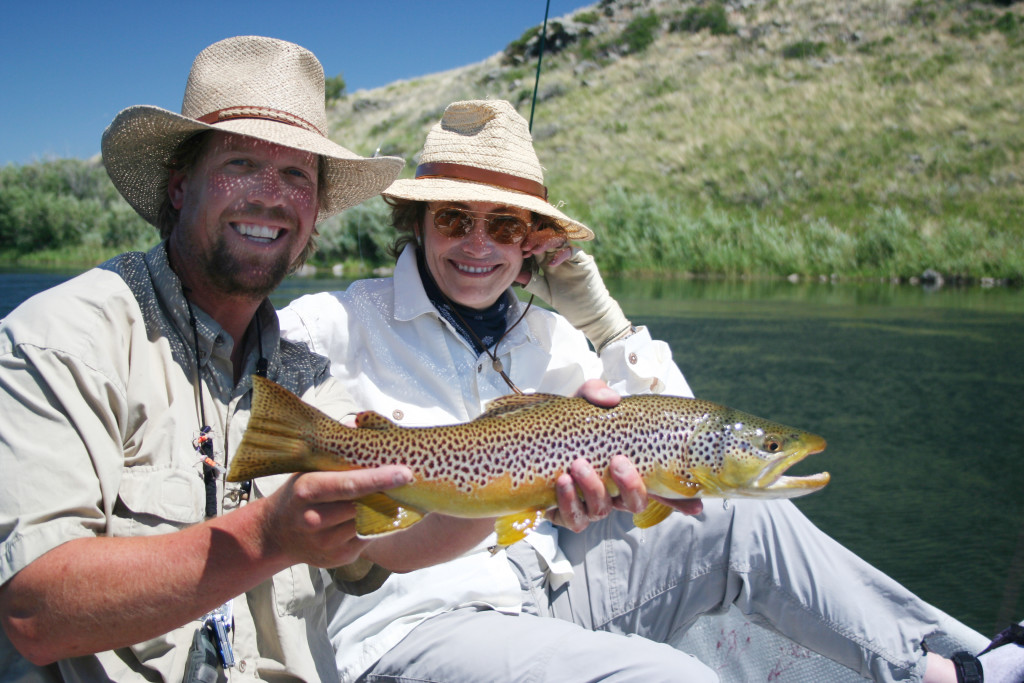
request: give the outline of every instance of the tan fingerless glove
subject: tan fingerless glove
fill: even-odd
[[[583,332],[599,354],[608,344],[631,333],[634,329],[619,305],[610,295],[601,277],[593,257],[582,251],[577,251],[571,258],[555,267],[547,266],[554,253],[545,254],[531,280],[524,288],[550,305],[575,327]]]

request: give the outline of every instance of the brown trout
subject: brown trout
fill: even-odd
[[[360,536],[371,537],[407,528],[430,512],[470,518],[497,517],[498,544],[505,547],[523,538],[557,504],[554,483],[577,457],[587,457],[614,496],[618,491],[608,472],[611,456],[624,453],[634,463],[649,492],[668,499],[701,497],[790,498],[818,491],[830,481],[828,472],[802,477],[782,476],[791,465],[826,448],[824,438],[703,400],[651,395],[625,397],[614,409],[597,407],[582,399],[543,394],[511,395],[490,402],[485,413],[469,423],[427,428],[404,428],[372,411],[358,413],[355,428],[346,427],[273,382],[255,376],[250,422],[229,469],[228,481],[240,481],[277,473],[356,469],[396,463],[407,465],[414,473],[414,483],[356,501],[356,528]],[[634,520],[638,527],[650,527],[666,518],[673,509],[654,500]]]

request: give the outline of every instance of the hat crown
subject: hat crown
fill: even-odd
[[[326,135],[327,127],[325,104],[324,72],[320,63],[310,51],[290,42],[259,36],[238,36],[217,42],[203,50],[195,59],[187,81],[181,112],[186,118],[201,119],[218,112],[229,111],[238,116],[251,109],[253,115],[266,114],[295,118],[322,135]]]
[[[320,186],[321,206],[319,215],[321,220],[380,193],[399,173],[404,162],[396,157],[364,158],[329,139],[327,132],[323,69],[312,52],[287,41],[255,36],[243,36],[224,39],[203,50],[195,59],[187,82],[180,114],[152,105],[136,105],[120,111],[104,132],[102,140],[103,161],[112,182],[129,204],[146,220],[156,225],[160,210],[167,197],[168,164],[181,143],[198,132],[216,130],[319,155],[325,183]]]
[[[502,100],[473,100],[453,103],[446,108],[441,121],[433,126],[427,137],[420,158],[420,163],[455,163],[513,175],[543,184],[543,169],[533,147],[533,141],[526,121],[509,102]]]

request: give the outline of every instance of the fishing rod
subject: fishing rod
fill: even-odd
[[[546,40],[546,28],[550,6],[550,0],[547,0],[543,24],[541,33],[537,67],[529,122],[529,131],[532,132],[533,119],[537,96],[542,62]]]

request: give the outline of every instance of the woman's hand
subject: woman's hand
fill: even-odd
[[[521,246],[523,251],[524,265],[515,282],[525,285],[529,282],[537,264],[535,257],[539,259],[550,252],[554,252],[546,263],[545,267],[555,267],[571,257],[573,252],[562,234],[553,229],[532,230],[524,240]]]

